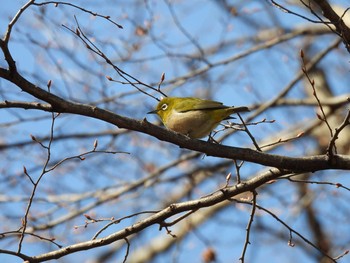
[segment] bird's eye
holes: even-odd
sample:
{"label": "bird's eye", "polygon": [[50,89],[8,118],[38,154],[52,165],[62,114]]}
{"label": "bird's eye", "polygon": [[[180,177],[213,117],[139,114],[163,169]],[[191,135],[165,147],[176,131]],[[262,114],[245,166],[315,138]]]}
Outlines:
{"label": "bird's eye", "polygon": [[161,107],[161,108],[164,112],[168,107],[168,105],[167,104],[163,104]]}

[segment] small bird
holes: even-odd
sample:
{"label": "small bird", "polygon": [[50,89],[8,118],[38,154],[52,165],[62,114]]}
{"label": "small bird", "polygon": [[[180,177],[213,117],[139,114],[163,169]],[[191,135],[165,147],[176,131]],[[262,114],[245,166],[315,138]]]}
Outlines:
{"label": "small bird", "polygon": [[248,107],[243,106],[241,107],[232,107],[223,105],[221,102],[190,97],[167,97],[160,100],[155,110],[148,112],[148,114],[157,114],[167,128],[174,131],[185,135],[193,139],[206,137],[221,121],[231,118],[230,115],[236,113],[249,111]]}

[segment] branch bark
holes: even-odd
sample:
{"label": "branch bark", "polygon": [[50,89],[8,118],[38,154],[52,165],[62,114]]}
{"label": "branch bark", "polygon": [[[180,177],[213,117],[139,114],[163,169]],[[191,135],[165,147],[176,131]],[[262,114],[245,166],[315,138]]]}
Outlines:
{"label": "branch bark", "polygon": [[342,37],[344,43],[348,51],[350,52],[350,30],[344,22],[342,18],[334,11],[328,1],[324,0],[314,0],[314,1],[321,9],[324,16],[331,21],[334,25],[338,34]]}
{"label": "branch bark", "polygon": [[68,101],[38,87],[20,75],[17,71],[11,72],[0,68],[0,76],[16,85],[26,92],[41,100],[51,104],[53,111],[60,113],[68,113],[91,117],[116,125],[118,127],[140,132],[156,137],[160,140],[169,142],[177,145],[180,147],[204,153],[210,156],[231,159],[237,159],[277,168],[284,170],[303,172],[312,172],[320,170],[333,169],[350,169],[350,156],[336,155],[330,159],[325,155],[320,155],[305,157],[290,157],[265,153],[246,148],[241,148],[215,144],[199,140],[194,140],[182,135],[152,124],[145,119],[140,121],[118,115],[114,113],[95,106]]}
{"label": "branch bark", "polygon": [[195,200],[172,204],[157,213],[147,218],[103,238],[83,242],[69,246],[37,256],[31,257],[30,262],[32,263],[45,261],[59,258],[72,253],[107,245],[116,241],[121,240],[129,236],[139,232],[152,225],[158,224],[162,225],[165,220],[177,214],[187,211],[197,210],[206,207],[213,206],[222,202],[230,201],[232,197],[245,192],[254,190],[260,186],[283,175],[287,174],[287,172],[276,169],[272,169],[247,181],[221,190],[211,195]]}

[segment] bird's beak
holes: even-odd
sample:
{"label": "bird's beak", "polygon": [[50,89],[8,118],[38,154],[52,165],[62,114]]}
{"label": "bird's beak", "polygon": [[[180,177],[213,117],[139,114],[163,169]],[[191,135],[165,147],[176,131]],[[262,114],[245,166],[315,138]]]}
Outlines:
{"label": "bird's beak", "polygon": [[146,113],[148,114],[157,114],[158,112],[158,110],[154,110],[152,111]]}

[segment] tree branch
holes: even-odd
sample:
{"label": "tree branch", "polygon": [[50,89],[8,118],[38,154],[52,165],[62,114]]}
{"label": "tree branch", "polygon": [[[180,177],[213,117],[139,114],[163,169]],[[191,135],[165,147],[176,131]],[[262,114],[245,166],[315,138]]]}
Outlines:
{"label": "tree branch", "polygon": [[159,212],[152,215],[147,218],[103,238],[88,241],[76,244],[43,254],[31,258],[30,262],[41,262],[54,259],[57,259],[68,254],[76,252],[106,245],[125,238],[139,232],[152,225],[162,223],[167,219],[175,215],[186,211],[195,210],[206,207],[209,207],[231,199],[232,197],[244,192],[253,191],[258,187],[286,173],[284,172],[281,173],[278,169],[272,169],[272,170],[257,176],[247,181],[225,189],[223,189],[209,196],[206,196],[199,199],[178,203],[172,204]]}
{"label": "tree branch", "polygon": [[334,25],[336,29],[336,30],[342,38],[345,45],[348,51],[350,52],[350,30],[344,22],[341,16],[340,18],[337,13],[333,10],[330,4],[325,0],[314,0],[315,3],[321,8],[323,15],[331,21]]}
{"label": "tree branch", "polygon": [[292,171],[314,172],[318,170],[333,169],[350,169],[350,156],[335,155],[330,163],[328,157],[323,155],[304,157],[290,157],[265,153],[246,148],[241,148],[215,144],[199,140],[194,140],[185,136],[152,124],[145,119],[140,121],[121,116],[107,110],[102,109],[98,107],[74,102],[66,100],[44,90],[33,84],[23,77],[17,72],[12,73],[11,72],[0,68],[0,76],[13,83],[29,94],[50,104],[55,112],[76,114],[90,117],[105,121],[118,127],[140,132],[156,137],[160,140],[169,142],[177,145],[182,148],[185,148],[207,154],[208,156],[212,156],[230,159],[237,159],[264,165]]}

